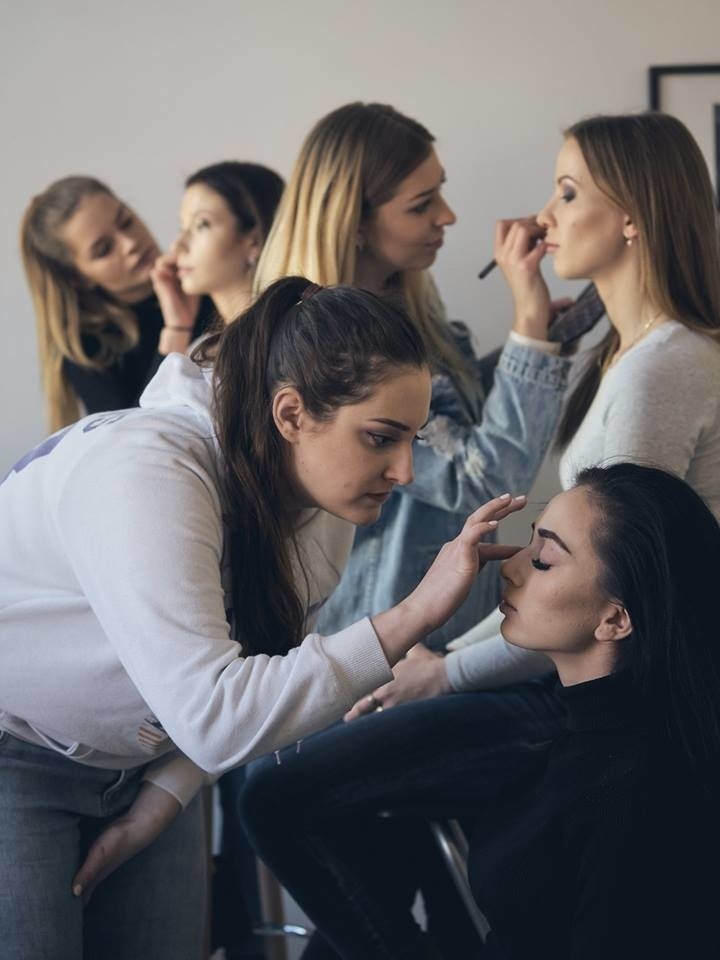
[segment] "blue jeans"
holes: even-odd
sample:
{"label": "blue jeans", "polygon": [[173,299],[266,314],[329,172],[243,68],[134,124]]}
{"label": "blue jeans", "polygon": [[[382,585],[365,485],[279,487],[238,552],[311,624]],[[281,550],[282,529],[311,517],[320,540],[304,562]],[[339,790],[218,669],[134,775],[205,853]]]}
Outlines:
{"label": "blue jeans", "polygon": [[[422,818],[459,817],[468,825],[487,808],[534,779],[544,761],[547,744],[564,731],[564,709],[555,692],[555,676],[495,691],[453,695],[405,704],[322,732],[278,754],[251,764],[240,805],[250,843],[317,926],[325,942],[314,941],[305,954],[309,957],[341,957],[350,960],[413,960],[426,955],[426,944],[409,911],[419,880],[415,868],[423,839],[418,831]],[[447,957],[474,956],[472,952],[444,946],[436,936],[434,940]],[[394,813],[391,819],[378,817],[384,810]]]}
{"label": "blue jeans", "polygon": [[50,750],[29,744],[0,731],[0,953],[5,960],[197,960],[202,956],[205,916],[205,862],[204,827],[201,802],[197,797],[154,843],[124,864],[97,887],[87,907],[71,893],[71,881],[96,835],[131,806],[139,788],[142,770],[116,771],[83,766]]}

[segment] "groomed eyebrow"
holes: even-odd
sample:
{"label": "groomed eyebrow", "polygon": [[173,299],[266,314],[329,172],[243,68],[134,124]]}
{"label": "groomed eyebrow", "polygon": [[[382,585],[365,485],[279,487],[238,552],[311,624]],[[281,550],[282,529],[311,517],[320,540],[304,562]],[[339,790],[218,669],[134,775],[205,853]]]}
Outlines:
{"label": "groomed eyebrow", "polygon": [[[562,539],[555,532],[545,528],[537,528],[537,533],[541,538],[551,540],[555,542],[566,552],[570,555],[572,555],[571,551]],[[534,532],[536,530],[534,522],[531,526]]]}
{"label": "groomed eyebrow", "polygon": [[370,422],[375,422],[390,426],[402,432],[410,432],[410,427],[400,422],[387,418],[373,418]]}
{"label": "groomed eyebrow", "polygon": [[561,175],[556,179],[556,183],[560,186],[563,180],[569,180],[574,183],[579,185],[581,181],[569,175]]}
{"label": "groomed eyebrow", "polygon": [[430,195],[433,193],[446,182],[446,175],[443,169],[439,183],[435,186],[419,193],[407,201],[409,203],[415,202],[419,199]]}

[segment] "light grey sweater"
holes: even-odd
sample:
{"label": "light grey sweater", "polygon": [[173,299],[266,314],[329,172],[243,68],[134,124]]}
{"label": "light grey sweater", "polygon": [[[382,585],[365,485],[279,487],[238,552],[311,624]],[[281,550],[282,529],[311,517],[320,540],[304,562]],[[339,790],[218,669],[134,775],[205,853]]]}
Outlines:
{"label": "light grey sweater", "polygon": [[[703,498],[720,521],[720,345],[709,337],[692,331],[677,321],[669,321],[651,331],[607,371],[586,416],[560,461],[560,479],[564,490],[571,486],[577,473],[585,467],[628,460],[665,469],[685,479]],[[541,654],[510,646],[495,629],[488,640],[489,624],[484,622],[462,636],[467,645],[448,654],[445,661],[451,686],[457,691],[484,689],[526,679],[552,668],[552,664]],[[499,626],[500,615],[492,614],[486,619]]]}

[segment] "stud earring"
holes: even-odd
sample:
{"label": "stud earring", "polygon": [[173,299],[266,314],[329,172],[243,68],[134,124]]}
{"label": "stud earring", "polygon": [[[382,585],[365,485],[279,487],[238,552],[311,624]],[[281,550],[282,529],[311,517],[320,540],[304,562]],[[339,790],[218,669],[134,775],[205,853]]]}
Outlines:
{"label": "stud earring", "polygon": [[628,247],[632,246],[633,241],[632,238],[626,238],[625,241],[626,246],[628,246]]}

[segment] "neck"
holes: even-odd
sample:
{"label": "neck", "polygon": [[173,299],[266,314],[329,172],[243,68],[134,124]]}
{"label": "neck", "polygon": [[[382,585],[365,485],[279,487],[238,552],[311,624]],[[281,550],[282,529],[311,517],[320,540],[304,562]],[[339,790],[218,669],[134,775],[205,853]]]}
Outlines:
{"label": "neck", "polygon": [[397,271],[389,268],[387,264],[380,261],[367,251],[360,251],[357,256],[354,282],[354,286],[380,295],[386,288],[390,279]]}
{"label": "neck", "polygon": [[553,653],[547,654],[555,664],[561,684],[566,687],[601,678],[612,673],[614,666],[609,645],[605,644],[577,653]]}
{"label": "neck", "polygon": [[252,276],[240,284],[221,291],[214,292],[210,295],[214,305],[223,321],[226,325],[248,309],[252,301]]}
{"label": "neck", "polygon": [[620,340],[616,356],[628,350],[648,331],[665,320],[662,313],[643,293],[638,260],[635,254],[632,259],[628,258],[603,275],[592,278],[605,305],[608,318],[618,333]]}

